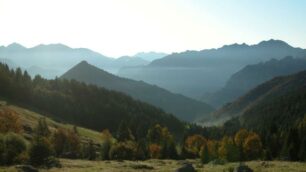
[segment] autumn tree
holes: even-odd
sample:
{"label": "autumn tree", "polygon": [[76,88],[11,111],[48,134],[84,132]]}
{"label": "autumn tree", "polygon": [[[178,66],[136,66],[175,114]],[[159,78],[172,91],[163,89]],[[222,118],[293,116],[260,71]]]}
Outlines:
{"label": "autumn tree", "polygon": [[119,142],[114,144],[111,148],[109,152],[109,155],[110,159],[119,160],[134,160],[136,159],[137,149],[137,144],[135,142],[131,141],[127,141],[123,142]]}
{"label": "autumn tree", "polygon": [[[156,126],[151,127],[148,131],[147,135],[147,139],[149,143],[149,154],[155,158],[172,158],[174,159],[178,157],[176,147],[173,136],[170,132],[167,127],[162,127],[158,124],[154,125]],[[157,150],[161,152],[157,153],[156,152]]]}
{"label": "autumn tree", "polygon": [[193,136],[188,136],[185,141],[184,146],[185,150],[189,153],[192,154],[193,157],[199,157],[199,154],[202,147],[206,145],[207,141],[203,136],[199,135],[191,135]]}
{"label": "autumn tree", "polygon": [[10,109],[6,108],[2,108],[1,110],[0,108],[0,133],[4,133],[11,132],[19,133],[20,132],[22,128],[21,125],[20,120],[17,113],[14,111]]}
{"label": "autumn tree", "polygon": [[206,144],[207,146],[210,159],[210,160],[217,159],[218,157],[218,152],[219,142],[215,140],[210,140],[208,139]]}
{"label": "autumn tree", "polygon": [[52,140],[52,144],[54,148],[57,155],[58,156],[60,156],[70,158],[77,158],[80,151],[80,140],[78,134],[73,131],[67,129],[61,128],[59,128],[53,135]]}
{"label": "autumn tree", "polygon": [[259,135],[254,132],[251,132],[247,137],[243,145],[244,152],[247,158],[247,159],[251,160],[256,159],[260,157],[262,152],[262,143],[260,138]]}
{"label": "autumn tree", "polygon": [[228,136],[224,136],[221,141],[220,144],[220,146],[218,150],[219,156],[223,159],[225,159],[232,162],[235,161],[237,161],[239,158],[239,152],[238,148],[235,144],[232,138]]}
{"label": "autumn tree", "polygon": [[148,150],[149,148],[149,153],[151,158],[157,159],[161,158],[161,146],[157,144],[153,144],[155,143],[151,144],[150,143]]}
{"label": "autumn tree", "polygon": [[101,159],[104,160],[108,160],[109,158],[109,152],[112,145],[114,143],[114,139],[112,135],[108,129],[104,129],[101,133],[101,137],[103,141],[101,145],[100,156]]}
{"label": "autumn tree", "polygon": [[249,132],[245,129],[240,129],[235,135],[234,139],[235,143],[239,150],[239,160],[242,161],[245,159],[244,151],[243,149],[243,145],[245,141],[249,134]]}

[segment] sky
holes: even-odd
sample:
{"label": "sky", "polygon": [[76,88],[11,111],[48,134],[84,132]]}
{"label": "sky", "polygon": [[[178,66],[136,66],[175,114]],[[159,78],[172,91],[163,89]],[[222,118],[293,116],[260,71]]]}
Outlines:
{"label": "sky", "polygon": [[226,44],[239,43],[255,44],[263,40],[278,39],[285,41],[295,47],[306,48],[306,0],[300,0],[0,0],[0,45],[6,45],[17,42],[27,47],[32,47],[39,44],[62,43],[74,48],[82,47],[89,48],[110,57],[117,57],[125,55],[132,55],[138,52],[155,51],[168,53],[189,50],[200,50],[210,48],[217,48]]}

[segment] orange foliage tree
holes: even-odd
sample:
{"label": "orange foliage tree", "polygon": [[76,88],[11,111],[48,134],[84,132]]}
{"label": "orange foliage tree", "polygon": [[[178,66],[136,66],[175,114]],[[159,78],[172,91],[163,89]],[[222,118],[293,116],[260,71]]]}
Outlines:
{"label": "orange foliage tree", "polygon": [[197,134],[195,135],[189,136],[185,141],[184,147],[187,152],[191,154],[195,157],[198,157],[201,149],[205,144],[206,146],[207,140],[202,136]]}
{"label": "orange foliage tree", "polygon": [[2,108],[0,111],[0,133],[4,133],[11,132],[19,133],[21,130],[22,129],[20,121],[17,113],[14,111],[10,109],[6,108]]}
{"label": "orange foliage tree", "polygon": [[153,158],[157,159],[161,158],[161,150],[162,150],[160,145],[156,144],[150,144],[149,147],[149,153],[151,158]]}

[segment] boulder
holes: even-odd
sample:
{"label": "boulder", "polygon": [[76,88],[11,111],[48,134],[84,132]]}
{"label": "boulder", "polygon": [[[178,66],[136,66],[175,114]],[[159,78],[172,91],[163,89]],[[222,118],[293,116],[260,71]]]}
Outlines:
{"label": "boulder", "polygon": [[176,170],[176,172],[196,172],[195,168],[191,165],[193,164],[187,163],[185,164],[181,167]]}
{"label": "boulder", "polygon": [[37,169],[30,165],[18,165],[14,167],[16,168],[18,172],[38,172],[38,169]]}
{"label": "boulder", "polygon": [[246,165],[242,164],[243,165],[240,165],[234,169],[234,172],[253,172],[253,170]]}

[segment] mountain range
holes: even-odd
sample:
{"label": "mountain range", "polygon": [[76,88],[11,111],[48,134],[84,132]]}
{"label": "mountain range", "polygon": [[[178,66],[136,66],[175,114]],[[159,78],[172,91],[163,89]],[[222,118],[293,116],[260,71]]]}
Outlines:
{"label": "mountain range", "polygon": [[151,51],[149,52],[140,52],[134,55],[133,57],[139,57],[147,61],[150,61],[151,63],[151,61],[159,59],[164,57],[168,55],[169,54],[159,52],[155,52]]}
{"label": "mountain range", "polygon": [[168,91],[157,86],[148,84],[142,81],[137,81],[129,79],[118,77],[94,66],[89,64],[85,61],[78,64],[61,76],[61,78],[66,79],[74,79],[78,81],[84,82],[88,84],[93,84],[108,89],[117,91],[122,92],[133,97],[134,98],[153,105],[157,107],[161,108],[167,112],[173,114],[177,117],[182,120],[189,121],[193,121],[206,115],[207,115],[214,110],[211,106],[202,102],[177,94],[172,93]]}
{"label": "mountain range", "polygon": [[143,57],[131,56],[124,56],[117,59],[105,56],[99,53],[86,48],[72,48],[62,44],[50,44],[46,45],[42,44],[31,48],[27,48],[17,43],[13,43],[7,46],[0,46],[0,59],[8,59],[20,67],[27,70],[32,76],[39,74],[46,78],[55,78],[55,76],[59,76],[76,64],[83,60],[85,60],[102,68],[110,72],[115,73],[123,66],[140,66],[148,64],[150,58],[155,59],[163,54],[161,53],[156,53],[152,52],[148,53],[140,53],[139,55]]}
{"label": "mountain range", "polygon": [[264,41],[254,45],[238,44],[226,45],[220,48],[214,49],[207,49],[199,51],[187,51],[179,53],[174,53],[159,59],[153,61],[148,65],[140,67],[129,67],[121,68],[118,75],[129,78],[138,80],[142,80],[148,83],[158,85],[161,87],[180,94],[199,99],[205,93],[212,93],[221,89],[232,75],[248,65],[256,64],[262,62],[268,61],[271,59],[280,59],[286,56],[301,57],[306,57],[306,49],[296,48],[291,46],[283,41],[270,39],[272,40]]}

